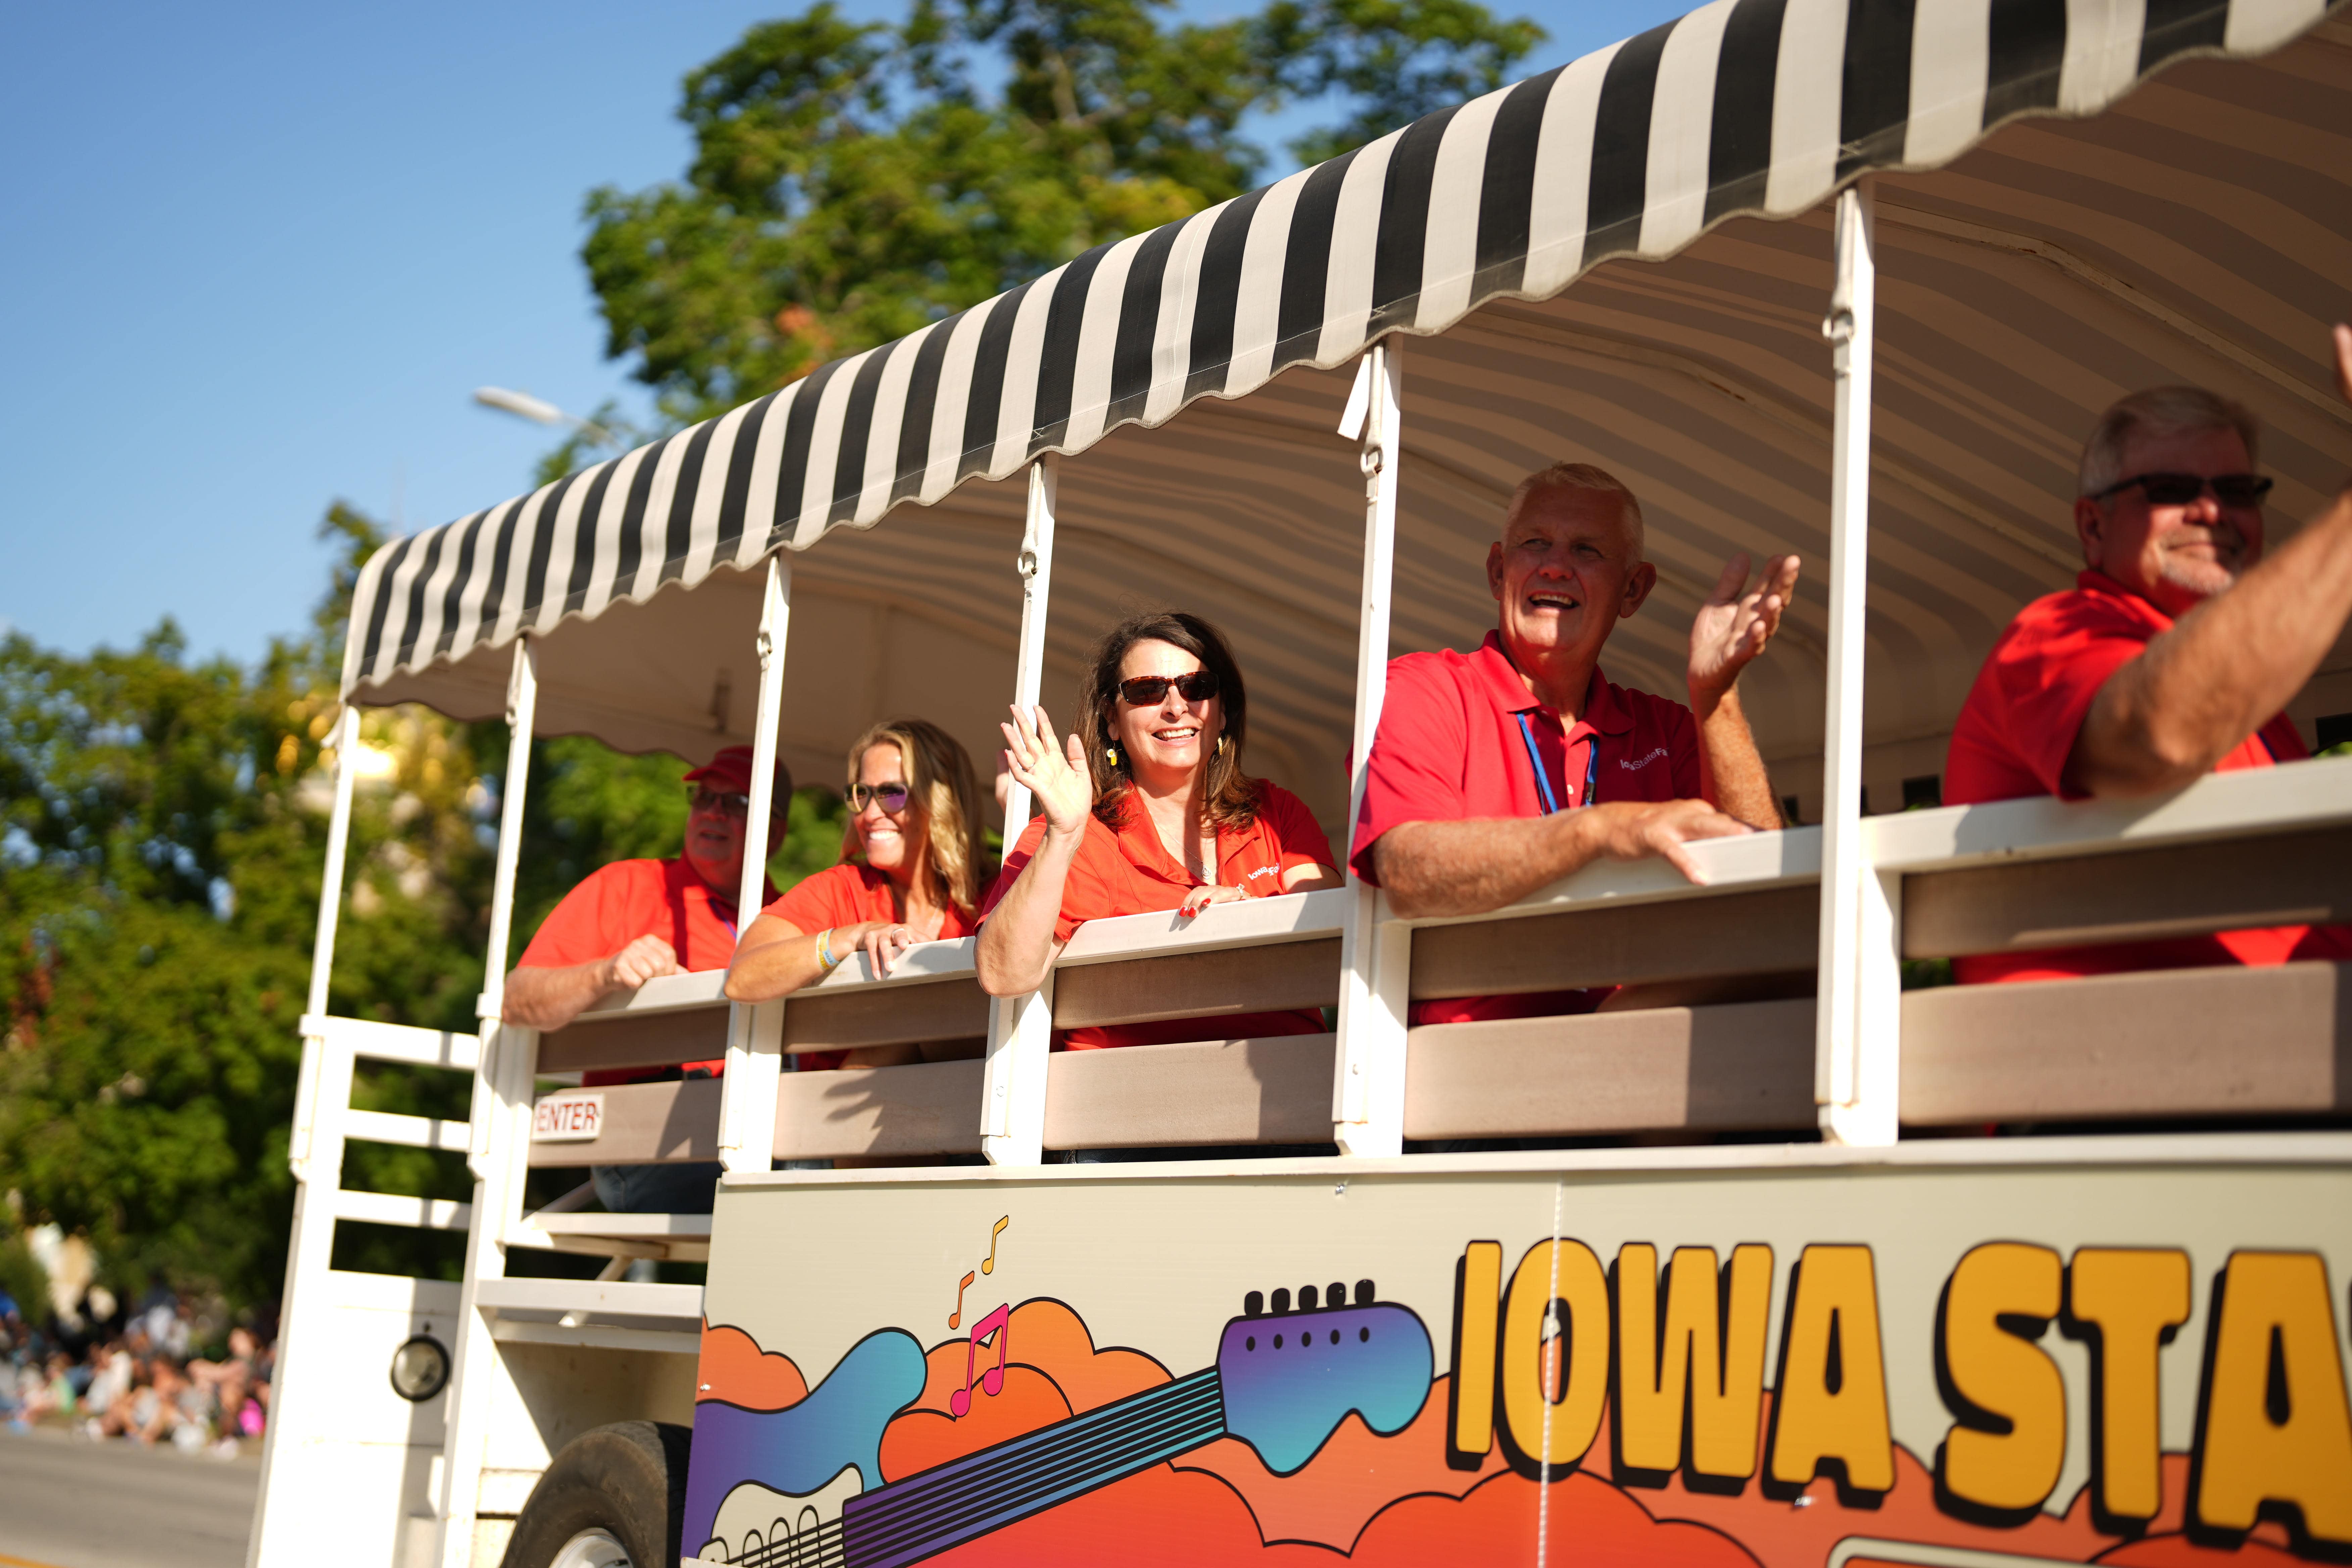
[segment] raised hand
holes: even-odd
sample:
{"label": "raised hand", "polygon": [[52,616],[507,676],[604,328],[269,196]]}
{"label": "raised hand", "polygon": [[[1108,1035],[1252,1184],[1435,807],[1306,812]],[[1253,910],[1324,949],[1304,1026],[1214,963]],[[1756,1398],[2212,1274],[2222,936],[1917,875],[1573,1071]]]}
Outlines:
{"label": "raised hand", "polygon": [[1695,707],[1715,703],[1732,689],[1742,668],[1767,647],[1793,594],[1801,563],[1795,555],[1776,556],[1767,563],[1752,592],[1747,588],[1750,557],[1742,552],[1729,559],[1710,597],[1695,616],[1691,633],[1688,683]]}
{"label": "raised hand", "polygon": [[1030,790],[1054,833],[1066,837],[1081,831],[1094,804],[1095,794],[1081,740],[1075,732],[1058,745],[1044,708],[1012,707],[1013,721],[999,725],[1008,743],[1002,761],[1005,771],[1013,780]]}

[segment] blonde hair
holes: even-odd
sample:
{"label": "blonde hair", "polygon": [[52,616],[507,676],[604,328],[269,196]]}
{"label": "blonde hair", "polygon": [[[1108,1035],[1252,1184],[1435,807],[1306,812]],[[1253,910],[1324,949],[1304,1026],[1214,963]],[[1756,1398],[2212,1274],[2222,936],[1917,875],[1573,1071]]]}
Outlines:
{"label": "blonde hair", "polygon": [[2126,451],[2134,440],[2143,437],[2161,437],[2212,430],[2235,429],[2243,443],[2250,467],[2259,462],[2260,421],[2245,405],[2203,388],[2186,385],[2167,385],[2142,390],[2117,401],[2102,415],[2085,443],[2078,468],[2078,496],[2090,497],[2122,481]]}
{"label": "blonde hair", "polygon": [[[928,854],[924,862],[928,894],[940,905],[951,904],[968,915],[976,910],[986,867],[975,770],[966,750],[940,726],[920,718],[894,718],[873,725],[851,745],[847,756],[846,783],[856,784],[864,755],[876,745],[893,745],[899,752],[911,802],[922,810]],[[845,828],[844,860],[851,858],[859,849],[854,814]]]}

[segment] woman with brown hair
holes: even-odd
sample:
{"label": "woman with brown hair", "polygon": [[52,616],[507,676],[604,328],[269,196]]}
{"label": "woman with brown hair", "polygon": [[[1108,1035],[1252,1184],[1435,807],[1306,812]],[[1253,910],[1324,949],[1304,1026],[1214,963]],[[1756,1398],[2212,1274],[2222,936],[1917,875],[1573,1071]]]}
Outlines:
{"label": "woman with brown hair", "polygon": [[[1187,613],[1132,616],[1099,641],[1080,694],[1081,719],[1065,745],[1057,743],[1045,710],[1014,709],[1004,731],[1006,771],[1033,792],[1041,812],[1017,838],[986,907],[976,957],[982,986],[992,995],[1019,994],[1037,988],[1076,928],[1087,920],[1173,910],[1190,917],[1214,903],[1341,885],[1327,837],[1297,796],[1242,769],[1247,702],[1241,673],[1222,637],[1207,622]],[[1060,1039],[1068,1049],[1322,1032],[1319,1013],[1302,1010],[1067,1031]]]}
{"label": "woman with brown hair", "polygon": [[[955,939],[972,934],[985,868],[978,788],[970,756],[950,734],[927,720],[906,718],[885,721],[863,734],[849,750],[846,794],[851,810],[839,864],[806,878],[765,908],[740,939],[724,990],[730,1000],[770,1001],[821,980],[853,952],[865,950],[877,973],[885,973],[910,945],[922,942]],[[802,1068],[890,1065],[868,1053],[809,1053],[801,1058]],[[889,1059],[912,1059],[909,1052],[897,1051]]]}

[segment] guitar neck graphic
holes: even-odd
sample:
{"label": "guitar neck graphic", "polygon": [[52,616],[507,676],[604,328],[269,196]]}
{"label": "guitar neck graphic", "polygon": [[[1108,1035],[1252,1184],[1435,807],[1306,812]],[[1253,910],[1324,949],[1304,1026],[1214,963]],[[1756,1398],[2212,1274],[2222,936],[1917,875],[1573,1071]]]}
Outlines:
{"label": "guitar neck graphic", "polygon": [[[1275,1475],[1294,1474],[1350,1415],[1381,1436],[1402,1430],[1422,1408],[1431,1386],[1433,1346],[1425,1328],[1407,1308],[1374,1301],[1372,1282],[1363,1280],[1350,1306],[1336,1283],[1319,1310],[1314,1290],[1303,1290],[1301,1310],[1289,1311],[1289,1291],[1277,1291],[1270,1315],[1255,1292],[1224,1328],[1213,1365],[877,1487],[866,1484],[880,1468],[879,1436],[889,1417],[913,1405],[924,1384],[922,1352],[898,1330],[869,1335],[801,1405],[772,1415],[718,1405],[698,1413],[688,1528],[704,1542],[700,1560],[748,1568],[902,1568],[1229,1436],[1246,1443]],[[1001,1362],[1011,1314],[1003,1307],[971,1330],[965,1385],[949,1403],[957,1416],[971,1409],[974,1358],[983,1337]],[[999,1392],[1001,1371],[978,1380],[982,1397]]]}
{"label": "guitar neck graphic", "polygon": [[839,1518],[797,1531],[782,1519],[763,1539],[730,1561],[744,1568],[901,1568],[1225,1436],[1220,1373],[1213,1366],[878,1489],[841,1498]]}
{"label": "guitar neck graphic", "polygon": [[1226,1433],[1220,1373],[1209,1368],[845,1501],[842,1519],[843,1568],[901,1568],[950,1547],[1214,1440]]}

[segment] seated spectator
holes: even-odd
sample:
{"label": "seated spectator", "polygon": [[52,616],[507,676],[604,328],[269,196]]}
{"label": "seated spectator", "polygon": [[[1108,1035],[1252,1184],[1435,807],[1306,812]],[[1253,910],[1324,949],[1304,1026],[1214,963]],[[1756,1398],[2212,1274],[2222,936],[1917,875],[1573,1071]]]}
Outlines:
{"label": "seated spectator", "polygon": [[[2043,795],[2073,799],[2130,797],[2181,788],[2208,773],[2269,767],[2309,754],[2284,708],[2316,669],[2352,612],[2352,485],[2340,491],[2327,510],[2266,560],[2263,500],[2273,482],[2256,473],[2260,427],[2247,409],[2203,389],[2168,385],[2118,401],[2097,421],[2082,455],[2074,519],[2086,564],[2074,588],[2029,604],[1998,640],[1967,698],[1952,735],[1943,793],[1948,805]],[[2352,927],[2284,926],[2160,941],[1958,958],[1954,977],[1964,983],[2047,979],[2135,970],[2352,959]],[[2352,401],[2352,327],[2334,329],[2339,391]]]}
{"label": "seated spectator", "polygon": [[[981,797],[971,759],[958,742],[934,723],[912,718],[884,721],[862,735],[849,751],[847,794],[851,815],[841,863],[805,879],[766,907],[742,935],[727,984],[727,995],[740,1002],[769,1001],[815,983],[854,952],[865,951],[877,973],[886,974],[909,946],[921,942],[961,939],[975,931],[986,856],[981,834]],[[801,1069],[893,1065],[940,1054],[913,1046],[802,1055]]]}
{"label": "seated spectator", "polygon": [[[1527,477],[1513,492],[1486,567],[1499,621],[1475,652],[1411,653],[1392,660],[1350,858],[1359,876],[1385,889],[1393,910],[1407,916],[1471,915],[1507,906],[1598,859],[1661,856],[1692,881],[1705,880],[1684,847],[1691,841],[1781,826],[1771,786],[1738,701],[1738,676],[1767,646],[1791,595],[1800,567],[1794,555],[1771,559],[1751,591],[1747,555],[1734,556],[1692,624],[1687,670],[1688,705],[1612,683],[1599,667],[1611,631],[1646,603],[1658,576],[1645,557],[1643,512],[1632,491],[1602,468],[1561,463]],[[1415,1003],[1413,1024],[1588,1012],[1610,993],[1570,991]]]}
{"label": "seated spectator", "polygon": [[[653,977],[726,968],[734,952],[753,758],[750,747],[723,748],[709,763],[685,774],[691,805],[682,854],[675,858],[623,860],[603,867],[565,895],[542,923],[504,985],[503,1015],[507,1021],[544,1031],[559,1030],[609,993],[633,993]],[[608,1212],[708,1213],[719,1167],[715,1162],[680,1164],[591,1167],[597,1195]],[[772,855],[783,836],[793,780],[781,762],[776,766],[767,852]],[[646,1081],[672,1076],[670,1068],[589,1072],[583,1080],[589,1085]],[[683,1076],[701,1079],[724,1072],[724,1058],[685,1065]]]}
{"label": "seated spectator", "polygon": [[[1021,832],[986,902],[976,956],[982,987],[994,996],[1036,990],[1075,931],[1088,920],[1168,910],[1192,917],[1212,904],[1340,885],[1327,837],[1295,795],[1243,771],[1246,702],[1242,676],[1222,637],[1199,616],[1172,613],[1132,616],[1099,641],[1081,690],[1077,725],[1065,743],[1057,741],[1044,709],[1016,710],[1006,725],[1006,770],[1032,792],[1042,813]],[[1056,1031],[1057,1045],[1073,1049],[1323,1032],[1319,1011],[1300,1010]]]}

